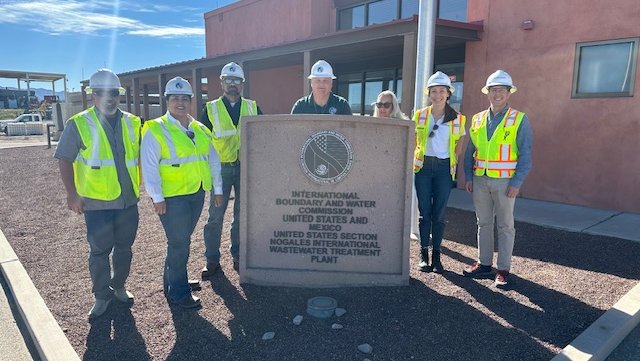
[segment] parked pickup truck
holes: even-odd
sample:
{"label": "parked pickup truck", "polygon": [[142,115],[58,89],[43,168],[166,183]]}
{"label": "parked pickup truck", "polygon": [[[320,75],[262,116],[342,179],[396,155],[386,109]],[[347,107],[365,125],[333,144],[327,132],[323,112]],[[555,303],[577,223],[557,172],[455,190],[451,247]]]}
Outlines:
{"label": "parked pickup truck", "polygon": [[40,114],[23,114],[13,119],[0,120],[0,132],[4,132],[4,133],[8,134],[8,129],[7,125],[11,123],[37,123],[35,122],[44,123],[52,123],[49,121],[43,121],[43,120]]}

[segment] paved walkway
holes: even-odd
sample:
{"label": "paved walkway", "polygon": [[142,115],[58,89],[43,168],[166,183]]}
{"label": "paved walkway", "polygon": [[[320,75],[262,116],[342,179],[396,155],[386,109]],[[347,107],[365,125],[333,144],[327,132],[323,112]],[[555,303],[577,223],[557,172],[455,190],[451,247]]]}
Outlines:
{"label": "paved walkway", "polygon": [[[544,202],[519,198],[516,203],[515,212],[515,220],[563,230],[620,238],[639,243],[639,214],[635,214],[602,210],[550,202]],[[0,354],[7,355],[4,348],[17,353],[11,360],[38,360],[47,347],[40,344],[52,341],[45,339],[38,339],[37,332],[34,338],[34,330],[43,326],[37,322],[31,321],[24,315],[25,311],[19,303],[17,308],[10,306],[16,285],[6,274],[19,262],[7,242],[0,242],[0,265],[5,278],[8,282],[2,282],[4,292],[9,300],[0,299],[0,338],[6,347],[0,349]],[[632,332],[613,353],[613,360],[628,359],[639,355],[638,327],[636,333]],[[470,194],[462,190],[455,189],[451,194],[449,206],[455,208],[472,211],[474,210]],[[14,320],[26,319],[27,332],[21,332]],[[30,352],[28,346],[32,339],[36,339],[37,353]],[[23,279],[16,284],[32,284],[25,271]],[[52,360],[66,360],[70,358],[58,355],[58,357],[46,358]],[[43,302],[43,311],[49,312]],[[62,347],[68,351],[68,343]],[[4,237],[0,229],[0,240]],[[638,311],[635,322],[638,325]],[[20,308],[20,313],[15,311]],[[46,327],[52,326],[47,323]],[[8,283],[11,288],[6,287]]]}

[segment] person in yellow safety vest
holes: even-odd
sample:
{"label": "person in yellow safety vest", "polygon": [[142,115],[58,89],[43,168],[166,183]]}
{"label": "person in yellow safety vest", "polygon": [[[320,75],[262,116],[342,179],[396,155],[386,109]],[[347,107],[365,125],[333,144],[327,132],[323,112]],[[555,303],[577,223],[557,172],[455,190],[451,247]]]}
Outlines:
{"label": "person in yellow safety vest", "polygon": [[[139,166],[140,118],[119,109],[120,97],[124,92],[117,75],[108,69],[100,69],[90,77],[86,92],[91,94],[94,106],[71,117],[67,122],[58,144],[54,157],[58,159],[62,182],[66,190],[68,208],[78,214],[84,214],[90,251],[89,260],[89,270],[95,302],[89,313],[89,318],[96,318],[105,313],[113,297],[122,302],[132,303],[134,296],[124,288],[129,274],[132,256],[132,245],[136,236],[139,218],[138,209],[140,175]],[[113,270],[110,265],[110,253],[112,257]]]}
{"label": "person in yellow safety vest", "polygon": [[146,190],[153,202],[154,210],[158,214],[167,238],[167,249],[163,279],[165,294],[170,304],[185,308],[196,308],[201,306],[201,300],[192,294],[192,288],[199,289],[197,282],[189,282],[187,272],[187,263],[190,249],[191,237],[202,212],[206,192],[213,189],[212,204],[219,206],[222,202],[222,183],[219,157],[211,141],[211,133],[204,125],[193,118],[189,113],[191,106],[192,88],[188,81],[180,77],[175,77],[167,82],[164,94],[166,98],[168,110],[162,117],[145,122],[142,132],[141,159],[143,178]]}
{"label": "person in yellow safety vest", "polygon": [[509,74],[502,70],[498,70],[487,78],[486,84],[481,90],[488,98],[490,105],[488,109],[473,115],[470,127],[470,138],[465,155],[464,165],[466,181],[465,187],[468,192],[472,192],[476,213],[478,229],[477,235],[478,249],[478,261],[464,269],[464,275],[470,277],[488,277],[493,275],[492,269],[494,249],[494,219],[496,215],[498,238],[498,253],[496,266],[495,287],[507,287],[515,236],[513,212],[516,198],[521,186],[532,167],[531,149],[532,141],[532,132],[528,118],[524,113],[509,106],[508,101],[511,94],[517,91]]}
{"label": "person in yellow safety vest", "polygon": [[[445,211],[456,174],[457,158],[456,150],[458,142],[465,133],[465,116],[458,113],[449,105],[448,101],[455,90],[448,75],[438,71],[428,78],[426,89],[431,105],[425,108],[417,110],[414,115],[416,134],[416,144],[413,169],[415,174],[415,186],[418,200],[420,244],[421,243],[419,271],[442,273],[444,269],[440,257],[440,249],[445,226]],[[432,246],[432,264],[429,263],[429,252],[430,234]]]}
{"label": "person in yellow safety vest", "polygon": [[220,248],[224,217],[230,197],[232,186],[235,194],[232,225],[230,235],[231,240],[230,251],[233,261],[233,267],[237,272],[239,267],[239,256],[240,186],[240,136],[241,126],[240,121],[243,116],[263,114],[254,100],[242,97],[245,78],[243,70],[238,64],[231,62],[223,67],[220,74],[221,86],[223,95],[217,99],[207,102],[201,118],[204,124],[212,131],[213,143],[220,157],[222,165],[223,201],[218,205],[210,204],[208,220],[204,228],[204,235],[206,264],[202,271],[202,279],[208,279],[220,269]]}

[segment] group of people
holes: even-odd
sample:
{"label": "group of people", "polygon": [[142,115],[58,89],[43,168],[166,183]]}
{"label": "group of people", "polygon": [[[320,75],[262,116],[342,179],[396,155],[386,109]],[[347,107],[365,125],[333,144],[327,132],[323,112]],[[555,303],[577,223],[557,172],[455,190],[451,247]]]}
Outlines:
{"label": "group of people", "polygon": [[[163,279],[164,292],[169,303],[184,308],[201,307],[201,300],[192,293],[200,283],[188,279],[187,266],[192,235],[204,206],[205,192],[211,192],[208,220],[204,228],[205,264],[201,274],[203,280],[209,279],[220,270],[220,248],[224,216],[233,189],[235,198],[230,236],[230,249],[234,270],[239,270],[240,154],[240,119],[244,116],[263,114],[255,101],[242,96],[245,79],[242,67],[232,62],[223,67],[220,74],[222,96],[206,103],[199,122],[189,114],[193,95],[191,83],[179,76],[166,82],[164,93],[168,111],[162,116],[142,123],[138,116],[119,109],[120,97],[125,91],[115,73],[103,68],[92,75],[87,89],[95,105],[68,120],[55,153],[66,192],[68,208],[85,217],[89,249],[89,269],[95,302],[89,313],[90,319],[104,314],[113,298],[130,304],[135,298],[124,286],[131,266],[132,248],[139,222],[138,204],[141,180],[163,227],[167,240]],[[509,95],[517,90],[509,75],[500,70],[490,76],[482,90],[488,97],[491,107],[473,116],[464,161],[467,192],[473,191],[478,223],[478,261],[464,270],[465,276],[484,277],[493,274],[494,215],[497,215],[499,250],[495,285],[506,285],[514,240],[513,201],[531,166],[531,132],[526,115],[508,106]],[[414,112],[416,143],[414,164],[415,182],[419,211],[421,271],[442,273],[444,269],[440,259],[440,247],[445,226],[445,209],[456,171],[466,119],[449,105],[448,101],[455,89],[446,73],[437,72],[429,78],[425,89],[432,105]],[[348,101],[332,92],[334,75],[331,65],[322,59],[312,66],[309,77],[312,93],[296,101],[291,114],[352,114]],[[373,116],[406,119],[393,92],[386,90],[377,96]],[[431,264],[429,254],[430,243],[432,247]]]}

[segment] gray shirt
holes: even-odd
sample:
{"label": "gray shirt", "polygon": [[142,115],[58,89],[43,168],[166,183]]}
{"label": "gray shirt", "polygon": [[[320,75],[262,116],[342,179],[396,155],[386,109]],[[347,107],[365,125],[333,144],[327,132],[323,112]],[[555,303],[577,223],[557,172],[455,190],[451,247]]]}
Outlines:
{"label": "gray shirt", "polygon": [[[531,154],[532,140],[532,130],[526,115],[524,115],[517,131],[516,141],[518,149],[518,157],[516,169],[508,185],[519,189],[532,168],[532,158]],[[473,181],[474,153],[476,149],[470,137],[467,147],[464,159],[464,168],[466,181]],[[487,130],[487,139],[490,140],[496,129],[501,122],[510,106],[507,106],[496,114],[492,114],[491,110],[488,111]]]}
{"label": "gray shirt", "polygon": [[[138,198],[135,194],[129,173],[126,166],[125,155],[125,148],[123,143],[122,130],[122,122],[118,121],[122,115],[120,109],[112,119],[108,120],[95,108],[99,120],[104,130],[114,156],[118,178],[120,184],[121,192],[120,196],[116,199],[112,201],[105,201],[83,197],[85,211],[119,209],[124,209],[137,204]],[[83,143],[76,125],[74,121],[67,121],[66,125],[59,141],[57,147],[54,157],[58,159],[74,162],[80,150],[86,148]],[[114,129],[111,124],[115,125]]]}

